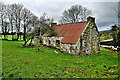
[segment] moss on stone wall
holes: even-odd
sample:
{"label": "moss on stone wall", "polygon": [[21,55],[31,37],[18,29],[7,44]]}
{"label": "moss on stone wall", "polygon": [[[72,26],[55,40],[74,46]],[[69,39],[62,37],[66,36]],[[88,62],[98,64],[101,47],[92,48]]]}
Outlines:
{"label": "moss on stone wall", "polygon": [[94,23],[90,23],[86,29],[83,34],[82,41],[82,46],[80,52],[80,54],[94,54],[98,52],[98,48],[97,50],[98,46],[96,45],[94,44],[96,44],[100,45],[98,44],[99,42],[98,38],[99,40],[99,34],[96,28],[96,25]]}

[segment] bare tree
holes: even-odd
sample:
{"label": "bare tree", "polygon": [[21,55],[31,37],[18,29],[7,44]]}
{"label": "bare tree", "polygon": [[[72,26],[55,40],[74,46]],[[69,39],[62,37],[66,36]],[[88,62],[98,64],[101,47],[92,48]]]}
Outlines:
{"label": "bare tree", "polygon": [[87,17],[91,15],[92,13],[93,12],[86,7],[83,7],[83,11],[82,9],[83,12],[82,13],[81,20],[85,21]]}
{"label": "bare tree", "polygon": [[29,27],[26,35],[27,35],[26,39],[27,39],[23,45],[25,47],[28,41],[31,40],[29,44],[31,47],[32,41],[32,40],[34,37],[35,36],[39,33],[35,32],[37,31],[39,26],[39,22],[38,17],[33,14],[32,13],[30,21],[30,25],[28,25],[32,27]]}
{"label": "bare tree", "polygon": [[51,22],[52,24],[54,20],[52,19],[54,18],[49,18],[44,12],[43,15],[40,16],[40,35],[42,35],[46,33],[47,34],[53,31],[50,30],[52,29],[51,26]]}
{"label": "bare tree", "polygon": [[13,8],[13,15],[15,24],[17,31],[18,35],[17,40],[18,40],[21,26],[21,21],[22,13],[23,5],[19,4],[12,4]]}
{"label": "bare tree", "polygon": [[92,11],[87,8],[80,5],[73,5],[73,7],[72,5],[70,9],[64,11],[62,17],[61,15],[61,19],[58,21],[62,24],[67,23],[71,23],[78,22],[82,20],[86,20],[86,17],[92,14]]}
{"label": "bare tree", "polygon": [[[31,27],[35,29],[35,28],[39,26],[39,20],[37,16],[35,16],[32,12],[31,19]],[[30,27],[29,29],[31,29]]]}
{"label": "bare tree", "polygon": [[24,29],[24,34],[23,38],[25,42],[26,40],[26,28],[27,30],[29,26],[32,22],[32,18],[33,14],[32,15],[31,11],[26,8],[25,7],[22,11],[22,17]]}
{"label": "bare tree", "polygon": [[[13,10],[14,12],[14,6],[12,5],[8,5],[7,8],[7,13],[9,21],[9,22],[11,29],[11,33],[13,33],[13,32],[14,20],[13,22],[14,18],[13,16],[14,16],[13,12],[14,14]],[[13,34],[12,36],[12,41],[13,39]]]}
{"label": "bare tree", "polygon": [[6,32],[7,28],[7,24],[5,24],[7,19],[7,14],[6,9],[7,11],[6,7],[7,8],[5,4],[1,2],[0,3],[0,15],[1,21],[0,21],[2,29],[2,33],[4,34],[4,38],[6,38],[5,33],[6,35],[7,30]]}

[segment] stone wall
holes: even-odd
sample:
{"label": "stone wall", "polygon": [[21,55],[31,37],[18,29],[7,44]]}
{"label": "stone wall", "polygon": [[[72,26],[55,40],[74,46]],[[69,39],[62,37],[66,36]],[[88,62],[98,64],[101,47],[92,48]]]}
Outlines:
{"label": "stone wall", "polygon": [[34,44],[39,45],[40,45],[40,40],[36,37],[34,37]]}
{"label": "stone wall", "polygon": [[59,41],[64,37],[43,37],[43,45],[45,45],[55,47],[59,48],[60,46],[61,45],[57,46],[56,41],[56,40],[60,40]]}
{"label": "stone wall", "polygon": [[99,41],[100,43],[99,39],[100,41],[99,37],[99,33],[95,24],[91,22],[86,29],[82,36],[82,44],[81,53],[88,54],[93,54],[98,53],[100,49],[98,48],[100,48]]}
{"label": "stone wall", "polygon": [[61,43],[61,51],[65,52],[66,53],[72,54],[79,55],[80,51],[80,44],[79,39],[77,43],[76,41],[76,44],[65,44]]}
{"label": "stone wall", "polygon": [[[60,40],[59,41],[64,37],[43,37],[43,45],[50,46],[58,48],[62,51],[66,53],[79,55],[80,49],[80,43],[78,39],[78,42],[75,44],[68,44],[60,43],[58,47],[56,44],[56,40]],[[50,40],[50,44],[49,42]]]}

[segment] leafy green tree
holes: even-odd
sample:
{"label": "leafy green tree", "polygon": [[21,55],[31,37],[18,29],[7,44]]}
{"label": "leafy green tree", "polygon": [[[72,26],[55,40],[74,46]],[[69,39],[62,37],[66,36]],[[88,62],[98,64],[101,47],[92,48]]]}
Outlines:
{"label": "leafy green tree", "polygon": [[[113,45],[114,47],[117,47],[117,50],[120,51],[120,27],[118,27],[116,25],[112,26]],[[118,46],[118,47],[117,46]]]}
{"label": "leafy green tree", "polygon": [[116,47],[117,47],[118,43],[117,45],[118,40],[117,37],[117,32],[118,28],[115,24],[113,27],[112,25],[112,30],[113,42],[113,46]]}

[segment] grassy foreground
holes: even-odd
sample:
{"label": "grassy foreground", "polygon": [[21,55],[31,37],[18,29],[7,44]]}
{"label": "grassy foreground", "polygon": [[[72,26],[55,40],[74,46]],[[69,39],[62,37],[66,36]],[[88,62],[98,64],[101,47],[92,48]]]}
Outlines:
{"label": "grassy foreground", "polygon": [[[118,78],[118,53],[113,52],[113,51],[102,48],[101,49],[100,54],[91,55],[83,56],[73,56],[68,54],[62,53],[59,50],[53,49],[46,47],[40,46],[40,51],[37,51],[37,46],[32,48],[21,48],[17,46],[23,45],[21,44],[24,42],[18,41],[3,41],[5,40],[1,41],[0,42],[2,42],[2,77],[5,78],[9,78],[7,77],[14,78],[53,78]],[[59,53],[55,53],[54,51],[55,50]]]}

